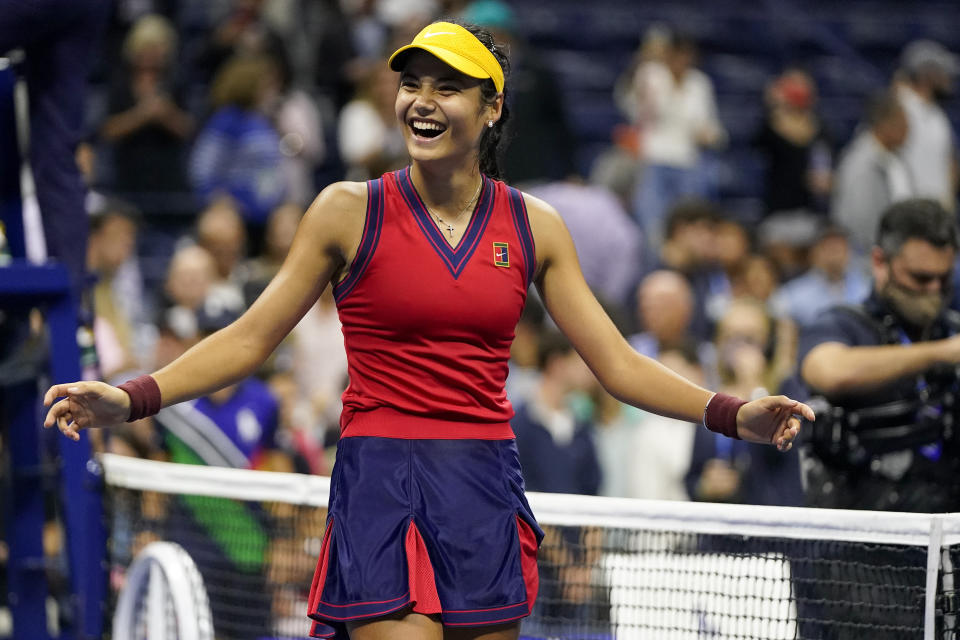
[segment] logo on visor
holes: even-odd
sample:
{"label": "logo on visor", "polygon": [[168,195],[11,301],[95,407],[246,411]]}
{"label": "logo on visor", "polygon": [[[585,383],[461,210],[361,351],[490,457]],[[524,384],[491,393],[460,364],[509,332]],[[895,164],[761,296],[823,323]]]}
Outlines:
{"label": "logo on visor", "polygon": [[508,244],[501,242],[493,242],[494,256],[494,262],[497,267],[509,267],[509,257]]}
{"label": "logo on visor", "polygon": [[429,38],[440,35],[459,35],[455,32],[432,32],[428,33],[424,33],[422,37],[425,38]]}

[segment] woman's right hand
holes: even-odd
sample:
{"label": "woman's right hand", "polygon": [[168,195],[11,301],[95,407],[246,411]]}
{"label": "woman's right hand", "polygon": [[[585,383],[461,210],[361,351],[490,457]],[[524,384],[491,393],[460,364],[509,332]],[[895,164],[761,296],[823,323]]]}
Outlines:
{"label": "woman's right hand", "polygon": [[130,414],[130,397],[126,392],[118,388],[99,381],[84,381],[51,386],[44,396],[44,406],[51,406],[44,421],[44,427],[49,428],[56,425],[64,435],[76,441],[79,440],[79,430],[90,427],[111,427],[124,423]]}

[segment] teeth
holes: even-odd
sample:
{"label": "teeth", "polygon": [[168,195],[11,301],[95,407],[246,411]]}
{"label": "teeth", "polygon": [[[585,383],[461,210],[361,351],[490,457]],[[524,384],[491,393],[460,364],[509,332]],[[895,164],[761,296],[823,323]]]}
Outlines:
{"label": "teeth", "polygon": [[424,122],[416,122],[411,125],[417,129],[426,130],[441,131],[445,128],[443,126],[436,123]]}

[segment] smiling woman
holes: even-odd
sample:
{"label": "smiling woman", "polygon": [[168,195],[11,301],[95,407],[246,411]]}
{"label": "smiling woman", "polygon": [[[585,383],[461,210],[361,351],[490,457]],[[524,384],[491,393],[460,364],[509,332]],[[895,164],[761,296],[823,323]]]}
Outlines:
{"label": "smiling woman", "polygon": [[428,26],[417,35],[411,44],[397,50],[389,60],[390,67],[401,74],[396,110],[398,120],[403,124],[409,152],[416,165],[438,161],[445,165],[439,170],[450,171],[449,160],[466,167],[467,186],[449,185],[466,196],[459,200],[445,189],[435,194],[423,193],[426,206],[436,219],[436,223],[448,233],[450,243],[455,246],[465,231],[465,219],[473,213],[470,207],[476,201],[481,185],[480,174],[501,179],[498,153],[503,130],[510,115],[504,97],[505,70],[509,69],[508,59],[485,31],[476,28],[472,31],[456,23],[440,22]]}
{"label": "smiling woman", "polygon": [[258,300],[236,322],[205,339],[167,367],[117,388],[94,381],[52,386],[44,400],[53,404],[45,424],[58,427],[71,438],[83,427],[116,425],[229,385],[255,370],[331,284],[344,333],[350,383],[342,398],[341,437],[331,481],[327,527],[308,605],[315,637],[362,640],[513,640],[519,636],[519,620],[530,614],[537,591],[537,550],[543,535],[526,500],[505,386],[510,348],[530,284],[536,285],[550,315],[602,384],[614,397],[647,410],[704,425],[723,434],[789,449],[803,418],[814,418],[808,407],[784,397],[767,397],[749,403],[705,390],[632,350],[592,294],[581,273],[570,235],[553,207],[500,181],[498,155],[508,114],[504,99],[507,59],[486,30],[446,21],[431,24],[391,57],[390,66],[401,73],[395,105],[412,165],[365,183],[340,182],[324,189],[303,218],[285,263]]}

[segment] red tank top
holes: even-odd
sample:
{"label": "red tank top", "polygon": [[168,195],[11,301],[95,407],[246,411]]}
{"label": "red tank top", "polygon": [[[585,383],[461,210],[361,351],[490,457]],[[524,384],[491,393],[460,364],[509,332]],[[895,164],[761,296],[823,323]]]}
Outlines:
{"label": "red tank top", "polygon": [[333,288],[343,330],[348,363],[349,385],[342,397],[341,437],[364,435],[405,438],[451,438],[507,439],[514,437],[508,422],[514,414],[505,392],[510,346],[534,271],[535,253],[525,205],[520,191],[485,176],[474,213],[457,248],[450,247],[412,184],[409,167],[368,182],[368,202],[362,239],[348,276]]}

